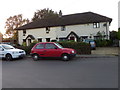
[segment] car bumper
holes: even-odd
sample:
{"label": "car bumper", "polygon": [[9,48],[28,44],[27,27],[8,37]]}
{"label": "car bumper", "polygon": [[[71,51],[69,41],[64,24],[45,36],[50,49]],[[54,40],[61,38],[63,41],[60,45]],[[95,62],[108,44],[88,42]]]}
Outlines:
{"label": "car bumper", "polygon": [[26,54],[21,54],[17,55],[14,55],[13,58],[22,58],[26,56]]}
{"label": "car bumper", "polygon": [[77,55],[75,54],[69,54],[70,56],[70,58],[73,58]]}

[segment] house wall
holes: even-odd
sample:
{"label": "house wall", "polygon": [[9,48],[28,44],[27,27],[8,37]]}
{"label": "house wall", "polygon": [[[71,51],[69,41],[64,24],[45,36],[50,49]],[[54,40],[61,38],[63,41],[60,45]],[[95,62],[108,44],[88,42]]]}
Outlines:
{"label": "house wall", "polygon": [[[55,40],[56,39],[55,28],[50,28],[50,30],[48,34],[46,34],[46,28],[39,28],[37,29],[30,29],[26,30],[26,33],[24,37],[23,34],[23,30],[18,31],[19,33],[19,44],[22,44],[23,43],[23,39],[26,39],[27,36],[30,35],[34,36],[35,40],[38,40],[38,38],[42,38],[42,41],[45,42],[46,42],[46,38],[50,38],[50,40]],[[33,41],[33,40],[32,39],[32,41]],[[27,41],[27,43],[28,43],[28,42]]]}
{"label": "house wall", "polygon": [[[50,40],[56,40],[56,38],[66,38],[70,33],[72,31],[78,35],[79,37],[84,36],[91,36],[92,34],[92,39],[94,35],[95,37],[97,33],[98,32],[100,31],[101,33],[104,32],[106,33],[104,34],[109,36],[109,21],[108,23],[107,21],[107,26],[104,26],[105,23],[106,25],[106,22],[102,22],[101,24],[100,22],[100,28],[93,28],[93,23],[88,24],[74,25],[65,26],[66,30],[65,31],[61,31],[61,27],[50,27],[50,31],[47,35],[46,32],[46,28],[30,29],[26,30],[26,34],[27,35],[23,36],[23,30],[19,30],[18,32],[19,32],[18,36],[19,34],[19,44],[22,44],[24,38],[25,40],[28,35],[33,35],[36,41],[37,40],[39,39],[37,38],[42,38],[42,41],[45,42],[46,42],[46,38],[50,38]],[[108,39],[110,38],[105,38]]]}
{"label": "house wall", "polygon": [[101,23],[100,24],[100,28],[93,28],[93,23],[91,24],[86,24],[78,25],[74,25],[66,26],[66,30],[65,31],[61,31],[61,29],[56,30],[56,35],[57,33],[58,37],[67,37],[71,31],[75,32],[79,37],[82,36],[90,36],[92,33],[93,36],[97,36],[96,35],[99,30],[101,32],[105,32],[105,36],[106,34],[109,35],[109,23],[107,23],[107,29],[106,26],[102,26],[107,22],[103,22]]}

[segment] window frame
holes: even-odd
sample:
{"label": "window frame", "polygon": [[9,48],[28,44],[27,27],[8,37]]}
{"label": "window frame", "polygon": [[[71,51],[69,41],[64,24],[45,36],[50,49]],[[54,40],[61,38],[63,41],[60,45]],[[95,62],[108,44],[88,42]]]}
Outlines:
{"label": "window frame", "polygon": [[26,30],[23,30],[23,36],[25,36],[26,32]]}
{"label": "window frame", "polygon": [[66,26],[61,26],[61,31],[66,31]]}
{"label": "window frame", "polygon": [[93,24],[93,28],[100,28],[100,23],[98,22],[94,23]]}
{"label": "window frame", "polygon": [[50,30],[50,27],[46,27],[46,34],[49,34]]}

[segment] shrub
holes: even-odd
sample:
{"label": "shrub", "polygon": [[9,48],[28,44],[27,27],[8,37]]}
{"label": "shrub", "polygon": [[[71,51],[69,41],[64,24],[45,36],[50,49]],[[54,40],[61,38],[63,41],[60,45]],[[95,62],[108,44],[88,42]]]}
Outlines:
{"label": "shrub", "polygon": [[112,41],[110,40],[95,40],[97,48],[98,47],[103,47],[112,46]]}
{"label": "shrub", "polygon": [[27,46],[27,44],[28,43],[24,42],[23,41],[22,46]]}
{"label": "shrub", "polygon": [[69,42],[57,42],[60,44],[65,48],[72,48],[76,50],[77,52],[77,54],[91,54],[91,49],[90,44],[82,42],[71,42],[67,41]]}

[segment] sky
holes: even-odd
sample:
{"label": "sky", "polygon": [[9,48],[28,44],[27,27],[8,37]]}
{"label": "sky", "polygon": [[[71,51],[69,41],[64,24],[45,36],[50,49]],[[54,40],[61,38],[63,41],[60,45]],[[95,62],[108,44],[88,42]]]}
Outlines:
{"label": "sky", "polygon": [[118,28],[120,28],[120,2],[119,0],[118,7]]}
{"label": "sky", "polygon": [[113,20],[110,27],[110,31],[114,30],[118,30],[118,3],[120,0],[2,0],[0,3],[0,12],[1,10],[0,17],[0,30],[3,34],[5,31],[5,23],[7,19],[11,16],[18,15],[18,14],[22,14],[23,16],[23,18],[27,18],[31,19],[36,11],[39,10],[46,8],[49,8],[53,10],[54,11],[60,12],[58,11],[61,10],[62,10],[63,15],[78,13],[81,13],[90,11],[96,13],[112,18]]}

